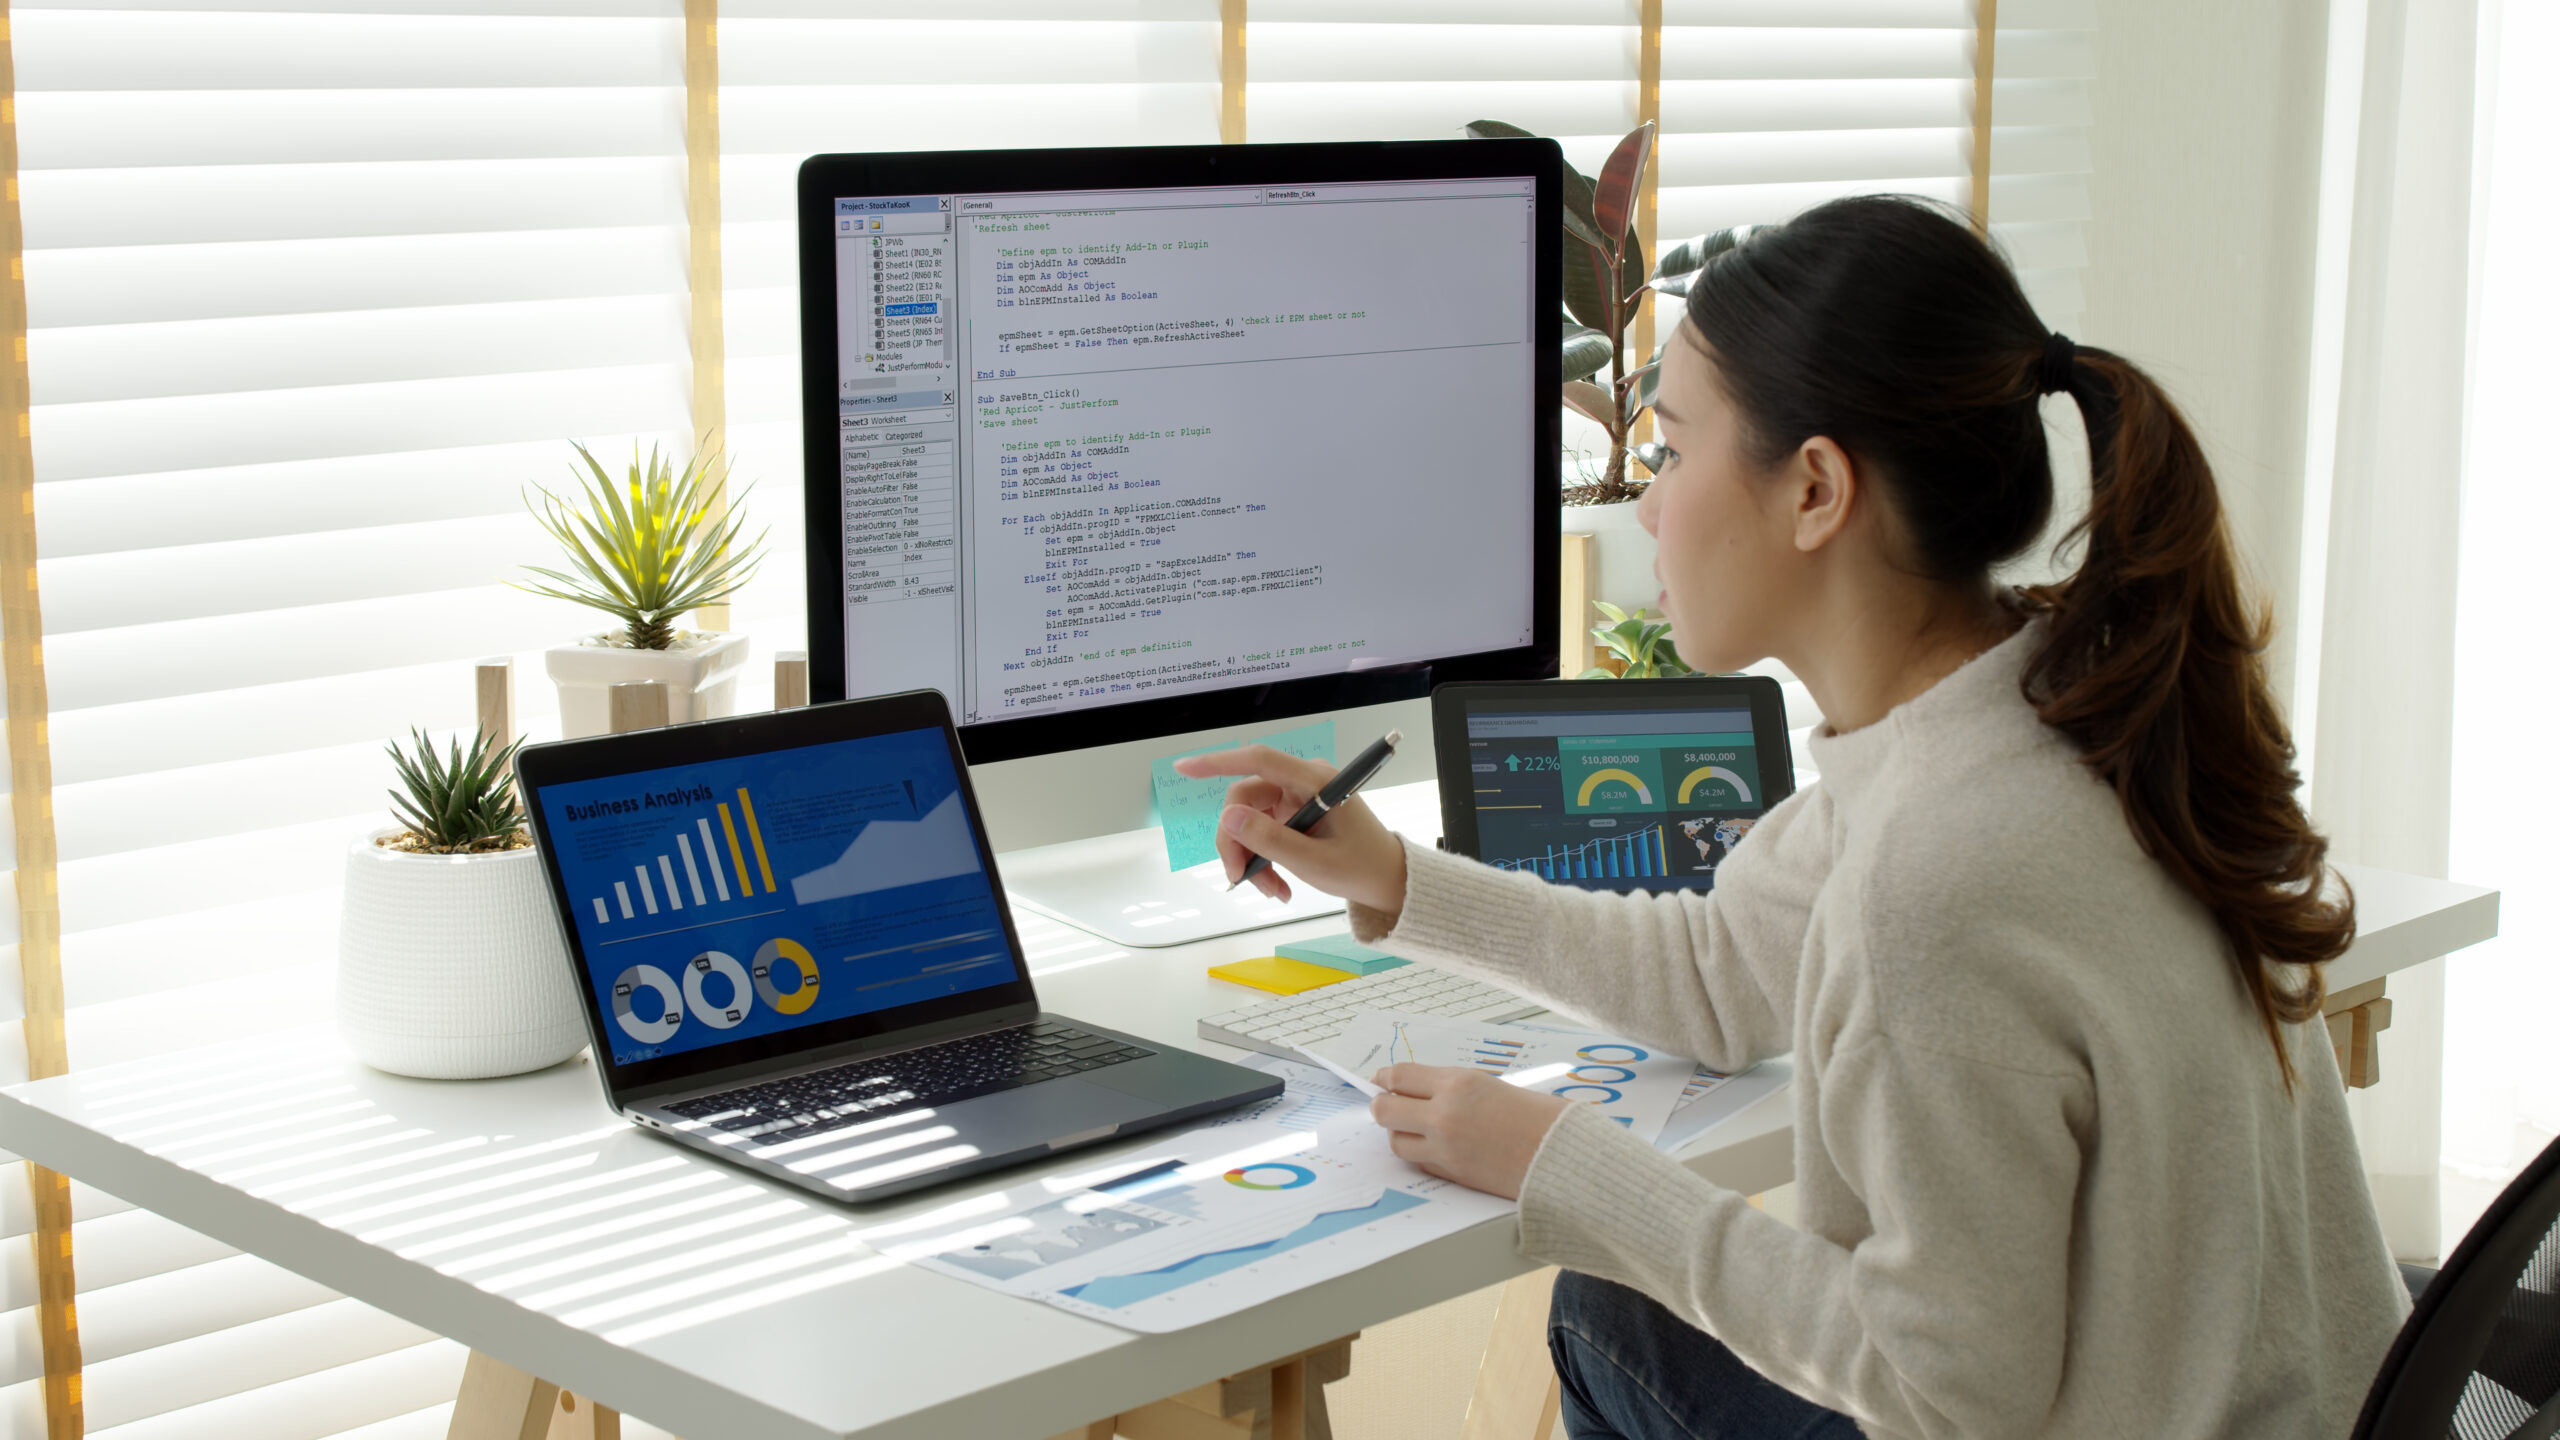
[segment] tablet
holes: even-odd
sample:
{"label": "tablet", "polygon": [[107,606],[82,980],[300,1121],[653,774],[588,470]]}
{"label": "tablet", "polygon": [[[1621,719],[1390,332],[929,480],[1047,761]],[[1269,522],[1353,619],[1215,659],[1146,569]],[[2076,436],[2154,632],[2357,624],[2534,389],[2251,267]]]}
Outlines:
{"label": "tablet", "polygon": [[1780,683],[1767,677],[1727,676],[1666,679],[1441,685],[1432,696],[1445,848],[1497,866],[1595,890],[1654,891],[1712,888],[1717,867],[1766,811],[1794,791],[1792,759]]}

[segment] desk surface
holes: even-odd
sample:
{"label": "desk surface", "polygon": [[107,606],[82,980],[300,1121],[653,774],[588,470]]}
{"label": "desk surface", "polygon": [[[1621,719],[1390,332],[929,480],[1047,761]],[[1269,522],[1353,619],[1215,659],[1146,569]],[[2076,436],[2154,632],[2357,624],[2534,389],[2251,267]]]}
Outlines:
{"label": "desk surface", "polygon": [[[367,1070],[323,1028],[77,1073],[0,1092],[0,1145],[679,1434],[731,1437],[1045,1436],[1505,1279],[1522,1271],[1507,1218],[1425,1245],[1372,1268],[1187,1331],[1144,1337],[879,1258],[857,1232],[1021,1181],[1030,1169],[855,1213],[652,1138],[610,1115],[584,1058],[533,1075],[473,1083],[412,1081]],[[1194,1020],[1256,997],[1204,975],[1204,967],[1340,928],[1339,917],[1159,951],[1121,953],[1052,928],[1027,940],[1046,1007],[1197,1049]],[[2355,983],[2494,934],[2496,892],[2374,872],[2354,872],[2367,928],[2334,984]],[[1689,1162],[1712,1179],[1750,1192],[1789,1176],[1789,1096],[1782,1089],[1713,1131]],[[1112,1150],[1081,1151],[1055,1168],[1085,1170]],[[1391,811],[1417,816],[1420,796],[1387,794]]]}

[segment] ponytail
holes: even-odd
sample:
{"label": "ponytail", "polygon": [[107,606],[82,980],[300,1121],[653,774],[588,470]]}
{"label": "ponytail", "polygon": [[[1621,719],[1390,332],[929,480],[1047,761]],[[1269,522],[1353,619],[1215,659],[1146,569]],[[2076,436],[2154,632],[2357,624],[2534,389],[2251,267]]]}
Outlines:
{"label": "ponytail", "polygon": [[[2298,805],[2294,747],[2269,689],[2261,659],[2273,626],[2266,608],[2246,600],[2213,478],[2196,438],[2172,402],[2142,370],[2110,352],[2083,347],[2068,386],[2087,423],[2092,461],[2092,506],[2075,533],[2085,546],[2083,562],[2069,581],[2026,591],[2029,605],[2050,617],[2043,643],[2026,664],[2021,686],[2043,720],[2073,740],[2089,769],[2114,790],[2138,843],[2211,912],[2276,1053],[2288,1089],[2296,1078],[2280,1027],[2319,1016],[2326,986],[2318,966],[2343,952],[2355,933],[2352,895],[2323,896],[2327,844]],[[2269,966],[2296,969],[2278,982]]]}
{"label": "ponytail", "polygon": [[2319,965],[2343,952],[2354,933],[2352,894],[2324,894],[2326,844],[2300,808],[2294,749],[2262,667],[2272,617],[2245,596],[2212,474],[2194,434],[2159,386],[2127,360],[2050,334],[1998,253],[1940,206],[1901,197],[1861,197],[1831,202],[1755,234],[1702,269],[1688,292],[1688,313],[1742,422],[1752,459],[1772,466],[1816,434],[1829,437],[1877,476],[1919,567],[1938,580],[1976,582],[2035,542],[2051,510],[2054,489],[2037,397],[2064,390],[2079,404],[2089,432],[2093,480],[2091,510],[2074,530],[2085,557],[2070,580],[2022,592],[2048,629],[2021,676],[2024,695],[2116,794],[2136,842],[2211,913],[2291,1089],[2296,1077],[2282,1028],[2319,1015],[2325,988]]}

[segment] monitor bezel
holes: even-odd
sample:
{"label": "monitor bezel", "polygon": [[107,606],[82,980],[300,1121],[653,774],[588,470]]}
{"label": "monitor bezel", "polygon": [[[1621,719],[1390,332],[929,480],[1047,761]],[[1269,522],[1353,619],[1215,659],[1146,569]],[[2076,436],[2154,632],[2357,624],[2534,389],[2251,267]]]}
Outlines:
{"label": "monitor bezel", "polygon": [[841,580],[843,565],[839,488],[834,201],[849,196],[1129,189],[1192,185],[1349,183],[1529,175],[1536,184],[1533,339],[1531,492],[1531,642],[1524,646],[962,726],[960,738],[970,762],[981,764],[1423,697],[1436,682],[1533,680],[1557,675],[1560,649],[1559,582],[1561,391],[1561,151],[1546,138],[1433,141],[994,150],[818,155],[803,162],[798,175],[809,683],[812,700],[838,700],[849,694]]}
{"label": "monitor bezel", "polygon": [[1443,685],[1434,690],[1432,702],[1436,768],[1442,807],[1443,848],[1469,858],[1481,858],[1466,719],[1478,710],[1542,713],[1603,712],[1628,708],[1691,709],[1740,698],[1749,704],[1755,748],[1775,752],[1776,764],[1758,766],[1769,800],[1760,813],[1764,816],[1796,792],[1791,735],[1787,727],[1783,688],[1777,680],[1767,676],[1719,675],[1640,679]]}
{"label": "monitor bezel", "polygon": [[[1036,991],[947,704],[938,691],[924,690],[523,747],[514,761],[517,784],[591,1042],[591,1051],[612,1095],[662,1089],[786,1057],[812,1057],[857,1051],[887,1036],[983,1016],[991,1023],[1038,1013]],[[570,897],[554,854],[541,794],[545,787],[937,727],[945,739],[1015,975],[1011,980],[883,1010],[838,1018],[627,1064],[617,1062],[596,986],[591,980]]]}

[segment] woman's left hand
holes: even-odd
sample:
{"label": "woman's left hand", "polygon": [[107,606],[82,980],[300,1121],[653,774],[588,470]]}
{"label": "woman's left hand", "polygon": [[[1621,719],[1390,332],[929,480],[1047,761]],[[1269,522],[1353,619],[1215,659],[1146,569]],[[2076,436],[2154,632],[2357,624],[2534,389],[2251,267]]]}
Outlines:
{"label": "woman's left hand", "polygon": [[1515,1086],[1474,1068],[1398,1064],[1379,1071],[1372,1080],[1387,1092],[1372,1100],[1372,1116],[1390,1132],[1393,1152],[1430,1173],[1499,1196],[1516,1199],[1530,1165],[1548,1130],[1572,1101]]}

